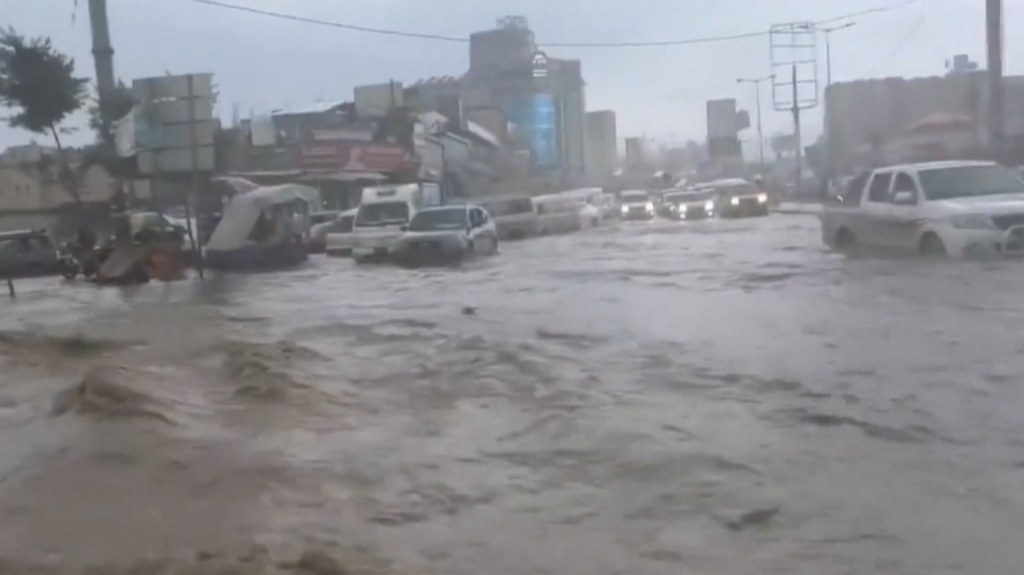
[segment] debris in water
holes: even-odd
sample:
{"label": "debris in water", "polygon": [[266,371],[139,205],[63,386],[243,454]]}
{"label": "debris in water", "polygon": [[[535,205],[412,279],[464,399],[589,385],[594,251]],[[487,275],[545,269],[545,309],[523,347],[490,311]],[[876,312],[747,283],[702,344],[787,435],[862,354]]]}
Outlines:
{"label": "debris in water", "polygon": [[739,531],[749,527],[765,527],[780,512],[780,506],[776,505],[771,507],[761,508],[743,512],[725,519],[725,524],[730,530]]}
{"label": "debris in water", "polygon": [[150,418],[172,425],[175,423],[158,409],[157,401],[145,394],[129,388],[127,384],[128,370],[122,367],[113,366],[98,366],[89,370],[78,384],[59,392],[54,396],[51,406],[51,416],[57,417],[70,413],[109,418]]}
{"label": "debris in water", "polygon": [[462,314],[465,315],[475,315],[476,313],[476,308],[473,306],[468,306],[468,305],[462,307]]}
{"label": "debris in water", "polygon": [[311,575],[348,575],[349,571],[335,558],[321,551],[311,550],[306,550],[301,555],[296,563],[296,568],[301,572],[305,572]]}

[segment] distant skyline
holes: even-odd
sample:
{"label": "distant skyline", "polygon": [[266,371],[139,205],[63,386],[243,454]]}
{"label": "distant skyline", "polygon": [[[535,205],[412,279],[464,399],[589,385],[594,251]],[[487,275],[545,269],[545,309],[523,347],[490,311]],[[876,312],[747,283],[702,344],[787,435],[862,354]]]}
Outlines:
{"label": "distant skyline", "polygon": [[[353,86],[396,80],[407,84],[431,76],[462,74],[468,63],[468,44],[359,32],[244,13],[182,0],[109,0],[110,23],[115,52],[115,70],[120,79],[171,73],[214,72],[220,91],[219,115],[228,121],[236,104],[244,115],[324,100],[351,99]],[[628,2],[565,0],[491,0],[487,2],[400,0],[351,1],[323,0],[223,0],[230,3],[305,17],[364,26],[465,38],[472,32],[492,28],[499,17],[518,14],[527,17],[539,43],[612,43],[673,40],[761,32],[778,23],[819,20],[868,9],[907,4],[898,0],[854,0],[818,2],[799,0],[632,0]],[[654,47],[546,48],[553,57],[582,59],[589,110],[610,109],[617,113],[619,137],[642,136],[664,142],[704,139],[706,100],[732,97],[755,118],[754,87],[735,83],[737,78],[770,74],[768,37],[761,36],[713,43]],[[965,53],[985,67],[984,5],[978,0],[919,0],[895,10],[853,18],[857,25],[832,35],[833,77],[836,82],[872,77],[941,75],[953,55]],[[50,36],[56,47],[74,57],[80,75],[94,77],[86,0],[82,0],[73,23],[73,0],[0,0],[0,20],[28,36]],[[1024,3],[1006,2],[1006,73],[1023,72],[1024,43],[1015,38],[1013,22],[1024,22]],[[789,115],[772,111],[769,90],[763,90],[766,134],[792,129]],[[821,131],[821,107],[805,114],[804,138],[812,138]],[[1,127],[0,146],[29,142],[33,135]],[[90,141],[82,116],[74,122],[83,129],[72,139],[76,145]],[[819,39],[819,80],[824,88],[824,41]],[[746,131],[741,138],[756,141],[756,135]]]}

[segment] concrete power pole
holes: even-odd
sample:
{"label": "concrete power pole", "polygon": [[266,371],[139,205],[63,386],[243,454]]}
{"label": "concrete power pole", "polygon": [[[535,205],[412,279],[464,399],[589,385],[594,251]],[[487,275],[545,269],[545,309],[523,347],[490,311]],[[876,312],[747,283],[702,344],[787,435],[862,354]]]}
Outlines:
{"label": "concrete power pole", "polygon": [[[112,92],[116,87],[113,59],[114,51],[111,42],[106,0],[89,0],[89,9],[92,44],[92,51],[94,59],[96,74],[96,79],[98,95],[101,101],[101,110],[104,97]],[[108,122],[110,118],[103,118],[104,123]]]}
{"label": "concrete power pole", "polygon": [[1002,0],[986,0],[986,26],[989,93],[989,114],[988,118],[989,126],[989,144],[999,146],[1005,143],[1005,120],[1003,78],[1003,13]]}

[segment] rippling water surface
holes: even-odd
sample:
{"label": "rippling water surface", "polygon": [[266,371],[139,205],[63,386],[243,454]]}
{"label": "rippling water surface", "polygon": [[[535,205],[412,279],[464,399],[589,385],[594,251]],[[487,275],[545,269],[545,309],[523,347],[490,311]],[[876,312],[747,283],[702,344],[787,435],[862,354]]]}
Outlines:
{"label": "rippling water surface", "polygon": [[0,303],[0,558],[0,573],[72,572],[89,565],[137,572],[244,573],[306,553],[303,568],[336,557],[353,573],[487,575],[984,573],[1014,575],[1024,572],[1024,387],[1023,274],[1019,264],[957,264],[843,259],[821,250],[813,217],[777,216],[734,222],[636,224],[503,246],[502,256],[456,270],[409,271],[321,258],[294,272],[115,290],[48,280],[21,283],[19,300]]}

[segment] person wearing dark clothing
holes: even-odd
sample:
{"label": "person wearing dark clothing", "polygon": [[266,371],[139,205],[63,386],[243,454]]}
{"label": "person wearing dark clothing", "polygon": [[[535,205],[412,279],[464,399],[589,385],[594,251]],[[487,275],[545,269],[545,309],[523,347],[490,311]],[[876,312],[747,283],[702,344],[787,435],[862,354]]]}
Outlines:
{"label": "person wearing dark clothing", "polygon": [[98,241],[95,233],[92,229],[83,226],[83,227],[79,229],[77,238],[80,247],[87,250],[93,249]]}

